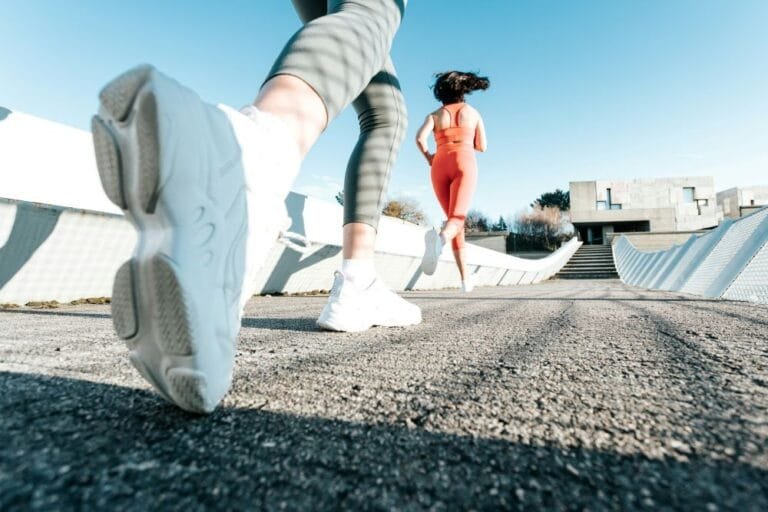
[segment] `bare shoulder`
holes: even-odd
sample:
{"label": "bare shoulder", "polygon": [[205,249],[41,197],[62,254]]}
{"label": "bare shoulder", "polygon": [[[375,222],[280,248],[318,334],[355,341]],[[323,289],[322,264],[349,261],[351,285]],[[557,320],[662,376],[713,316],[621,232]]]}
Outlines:
{"label": "bare shoulder", "polygon": [[468,104],[466,104],[464,108],[463,107],[462,112],[474,117],[478,118],[481,117],[479,111],[472,106]]}
{"label": "bare shoulder", "polygon": [[440,113],[444,111],[444,107],[440,107],[436,109],[429,113],[427,117],[431,117],[436,118]]}
{"label": "bare shoulder", "polygon": [[461,117],[464,123],[470,123],[468,124],[478,123],[482,119],[479,111],[467,103],[461,110]]}

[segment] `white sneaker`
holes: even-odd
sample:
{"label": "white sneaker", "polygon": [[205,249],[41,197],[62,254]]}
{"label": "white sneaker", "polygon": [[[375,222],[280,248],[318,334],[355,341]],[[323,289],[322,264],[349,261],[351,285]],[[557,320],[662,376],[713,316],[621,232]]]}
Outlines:
{"label": "white sneaker", "polygon": [[425,233],[425,250],[421,265],[422,272],[427,275],[433,275],[436,270],[441,253],[443,249],[443,243],[442,239],[434,228],[433,228]]}
{"label": "white sneaker", "polygon": [[406,326],[419,324],[422,320],[421,311],[419,307],[405,300],[385,286],[381,280],[376,278],[370,286],[364,289],[359,289],[341,273],[336,271],[333,286],[328,300],[317,321],[317,325],[322,328],[335,331],[350,332],[364,331],[374,326]]}
{"label": "white sneaker", "polygon": [[[99,174],[107,196],[120,207],[139,233],[133,257],[117,270],[112,299],[112,318],[118,336],[125,340],[130,350],[130,361],[161,395],[185,410],[199,413],[212,411],[230,388],[242,308],[253,292],[253,277],[274,244],[285,216],[284,198],[298,167],[298,152],[281,155],[280,137],[231,109],[222,109],[203,103],[196,94],[147,65],[130,70],[109,83],[100,93],[101,109],[91,122]],[[249,178],[258,180],[258,186],[248,185]]]}
{"label": "white sneaker", "polygon": [[474,275],[471,275],[461,282],[461,291],[464,293],[468,293],[472,292],[474,288],[476,283],[476,279]]}

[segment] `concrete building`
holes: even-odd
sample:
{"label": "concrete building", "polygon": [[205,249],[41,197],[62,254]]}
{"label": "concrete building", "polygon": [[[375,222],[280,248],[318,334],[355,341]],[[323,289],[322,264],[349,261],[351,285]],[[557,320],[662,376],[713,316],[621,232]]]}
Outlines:
{"label": "concrete building", "polygon": [[469,232],[465,234],[465,239],[468,243],[506,254],[507,252],[507,236],[510,234],[506,231],[502,231],[500,232],[489,232],[485,233],[473,232]]}
{"label": "concrete building", "polygon": [[665,232],[692,231],[714,227],[719,223],[713,177],[681,177],[644,180],[620,181],[590,181],[570,182],[570,217],[580,239],[587,244],[599,244],[608,243],[611,234],[629,232]]}
{"label": "concrete building", "polygon": [[758,210],[762,207],[768,206],[768,186],[754,186],[752,187],[735,187],[717,193],[716,198],[717,204],[725,218],[738,218]]}

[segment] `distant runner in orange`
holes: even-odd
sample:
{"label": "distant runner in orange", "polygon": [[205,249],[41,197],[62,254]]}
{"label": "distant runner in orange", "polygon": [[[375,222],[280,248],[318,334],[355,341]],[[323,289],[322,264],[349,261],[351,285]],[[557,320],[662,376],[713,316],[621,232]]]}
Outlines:
{"label": "distant runner in orange", "polygon": [[[431,180],[438,200],[448,219],[439,235],[434,228],[425,234],[425,252],[421,268],[426,275],[434,274],[444,245],[450,240],[462,282],[462,291],[471,292],[474,286],[473,279],[467,275],[464,260],[464,224],[476,186],[478,172],[475,151],[484,152],[488,146],[482,118],[478,111],[465,102],[465,96],[473,91],[487,89],[490,83],[487,77],[480,77],[473,73],[454,71],[437,74],[433,90],[436,98],[443,105],[428,115],[417,133],[416,144],[431,166]],[[429,152],[427,141],[430,132],[434,133],[437,148],[434,154]]]}

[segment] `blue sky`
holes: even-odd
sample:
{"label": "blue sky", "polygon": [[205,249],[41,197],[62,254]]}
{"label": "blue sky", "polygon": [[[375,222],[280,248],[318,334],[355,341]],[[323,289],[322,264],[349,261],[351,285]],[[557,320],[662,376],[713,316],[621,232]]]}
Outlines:
{"label": "blue sky", "polygon": [[[435,223],[442,218],[428,182],[428,170],[412,139],[423,117],[436,106],[429,87],[434,72],[451,69],[476,70],[491,78],[491,89],[468,98],[484,114],[489,140],[489,152],[480,156],[480,180],[474,206],[494,218],[519,211],[542,192],[566,187],[571,180],[647,178],[682,175],[714,175],[717,189],[768,183],[768,1],[758,0],[411,0],[392,52],[410,111],[410,129],[391,181],[390,197],[407,195],[418,200]],[[288,0],[167,1],[0,0],[4,20],[0,35],[0,105],[86,129],[102,84],[137,63],[149,62],[197,91],[205,100],[239,106],[250,102],[283,43],[300,25]],[[337,119],[309,155],[295,189],[330,199],[341,187],[347,156],[357,136],[357,121],[350,110]]]}

